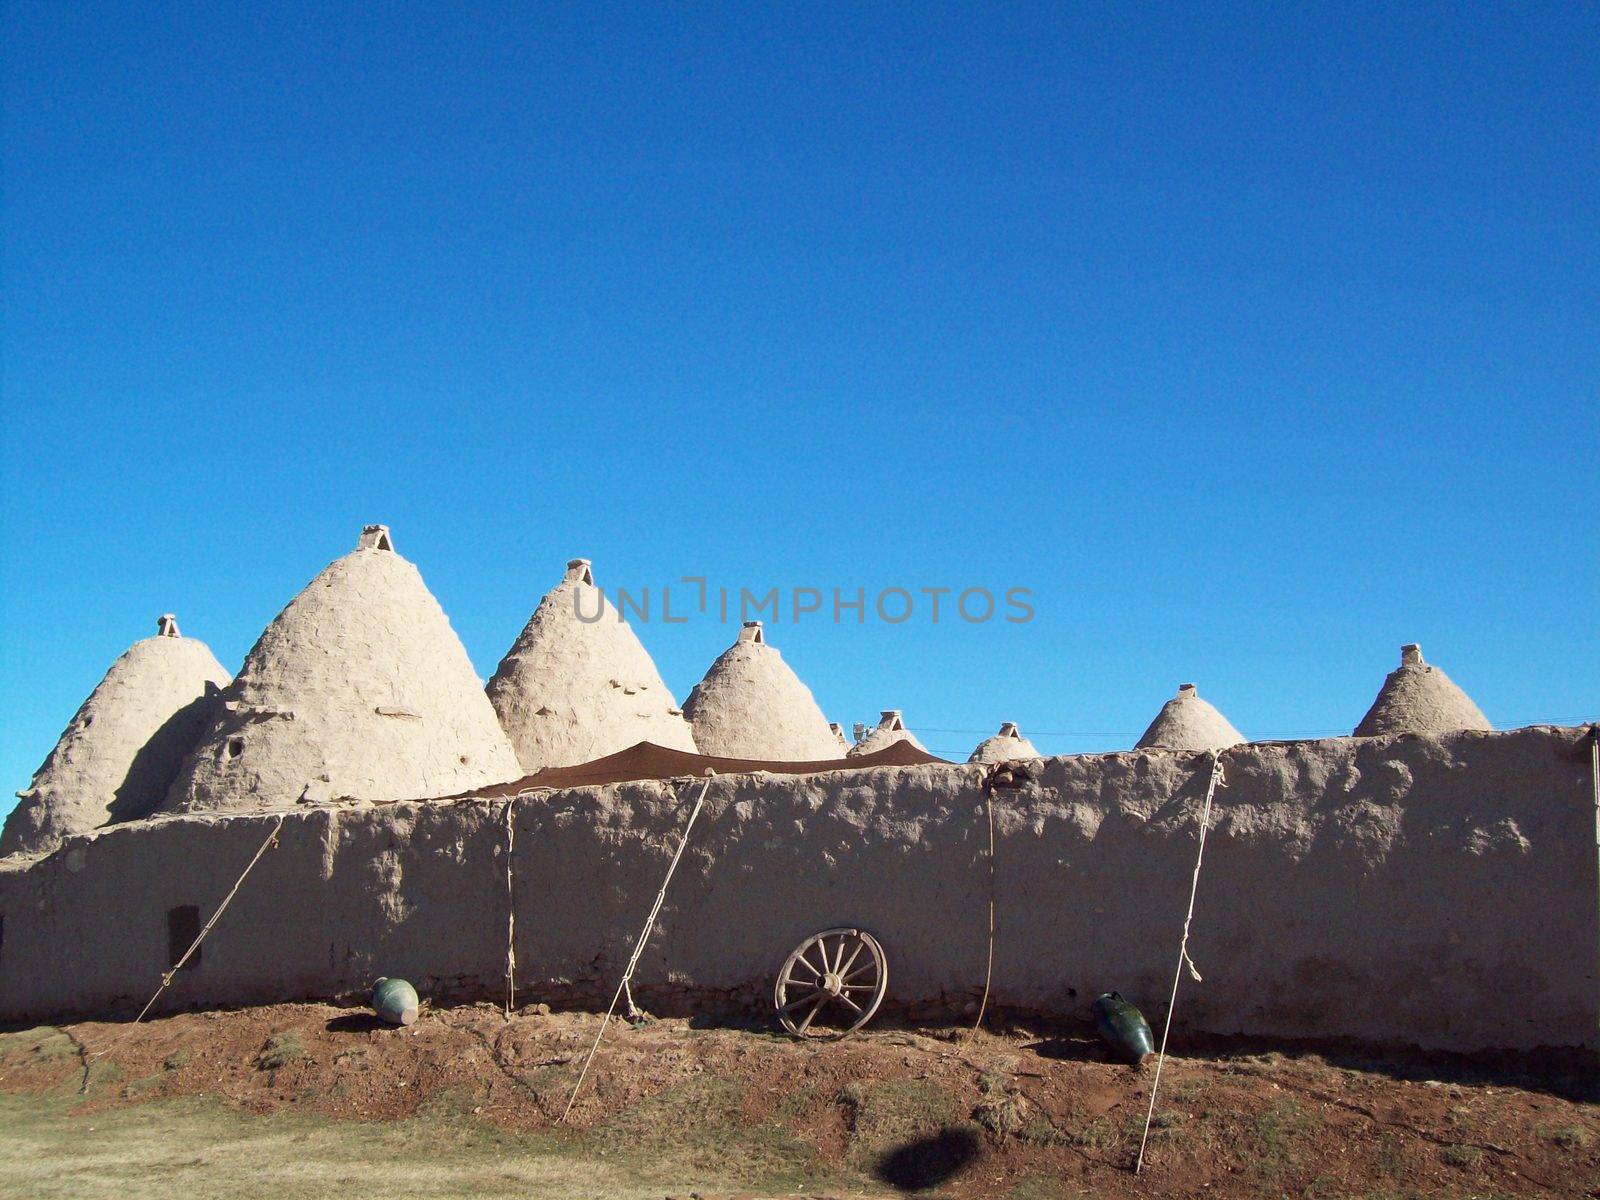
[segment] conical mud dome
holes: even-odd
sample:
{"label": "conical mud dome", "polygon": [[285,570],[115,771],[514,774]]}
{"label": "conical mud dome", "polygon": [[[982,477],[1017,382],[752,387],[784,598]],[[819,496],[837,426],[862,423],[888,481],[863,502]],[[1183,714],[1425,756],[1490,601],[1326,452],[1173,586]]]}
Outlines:
{"label": "conical mud dome", "polygon": [[587,762],[646,741],[674,749],[693,751],[697,748],[682,712],[633,630],[594,585],[589,561],[576,559],[569,562],[564,580],[544,597],[488,684],[488,694],[526,772]]}
{"label": "conical mud dome", "polygon": [[1219,750],[1245,742],[1245,738],[1214,706],[1198,697],[1194,684],[1186,683],[1180,685],[1176,696],[1165,704],[1135,746],[1140,749]]}
{"label": "conical mud dome", "polygon": [[772,646],[766,643],[761,622],[746,622],[734,644],[718,657],[684,703],[701,753],[728,757],[790,762],[836,759],[840,751],[837,739],[810,692]]}
{"label": "conical mud dome", "polygon": [[183,766],[164,807],[173,811],[245,810],[342,797],[370,800],[417,799],[447,795],[517,778],[521,770],[463,647],[415,567],[395,553],[386,527],[368,526],[356,550],[326,567],[266,628],[223,698],[223,707]]}
{"label": "conical mud dome", "polygon": [[24,792],[0,835],[0,855],[43,852],[54,848],[62,838],[116,821],[141,817],[161,804],[187,753],[194,747],[213,712],[219,689],[229,683],[229,676],[202,641],[181,637],[171,614],[160,617],[157,635],[134,643],[112,666],[78,711]]}
{"label": "conical mud dome", "polygon": [[1371,736],[1403,732],[1439,732],[1451,730],[1489,730],[1493,727],[1480,709],[1442,670],[1424,663],[1419,645],[1402,646],[1400,667],[1388,675],[1375,701],[1354,732],[1355,736]]}
{"label": "conical mud dome", "polygon": [[974,763],[994,763],[1041,756],[1031,742],[1021,736],[1015,723],[1005,721],[997,734],[979,743],[967,761]]}
{"label": "conical mud dome", "polygon": [[849,751],[849,757],[857,757],[877,752],[896,742],[905,741],[922,750],[926,749],[905,727],[900,710],[883,710],[879,724]]}

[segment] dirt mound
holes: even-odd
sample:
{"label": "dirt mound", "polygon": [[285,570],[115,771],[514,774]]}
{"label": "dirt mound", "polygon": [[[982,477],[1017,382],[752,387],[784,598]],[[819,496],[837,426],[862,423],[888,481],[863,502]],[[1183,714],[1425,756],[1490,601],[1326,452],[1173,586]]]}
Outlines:
{"label": "dirt mound", "polygon": [[[387,1028],[363,1010],[309,1004],[177,1015],[138,1026],[91,1022],[0,1034],[0,1112],[16,1114],[56,1105],[18,1135],[30,1159],[0,1158],[0,1192],[39,1177],[40,1164],[92,1183],[94,1166],[76,1162],[87,1127],[113,1138],[120,1112],[158,1105],[175,1132],[200,1111],[171,1105],[220,1102],[208,1121],[260,1114],[216,1143],[239,1147],[288,1117],[317,1132],[301,1170],[314,1171],[318,1154],[354,1153],[364,1185],[378,1189],[392,1163],[374,1121],[438,1149],[430,1168],[472,1170],[515,1152],[544,1171],[541,1195],[895,1194],[937,1187],[941,1195],[1014,1197],[1339,1196],[1600,1195],[1600,1088],[1592,1063],[1527,1056],[1506,1063],[1423,1057],[1361,1058],[1329,1047],[1287,1055],[1248,1045],[1192,1046],[1168,1061],[1144,1175],[1130,1174],[1152,1075],[1112,1062],[1086,1030],[1021,1026],[1004,1018],[969,1042],[960,1028],[877,1028],[844,1043],[796,1043],[759,1028],[704,1027],[674,1019],[611,1027],[567,1126],[558,1121],[600,1019],[592,1014],[521,1010],[509,1020],[489,1005],[427,1010],[412,1028]],[[529,1195],[526,1177],[452,1177],[437,1194]],[[335,1148],[339,1137],[363,1138],[360,1153]],[[185,1181],[192,1200],[213,1193]]]}

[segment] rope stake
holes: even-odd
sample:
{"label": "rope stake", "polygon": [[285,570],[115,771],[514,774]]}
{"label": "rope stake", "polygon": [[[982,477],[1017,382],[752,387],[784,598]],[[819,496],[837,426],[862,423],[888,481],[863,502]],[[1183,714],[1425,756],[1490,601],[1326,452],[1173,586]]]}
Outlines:
{"label": "rope stake", "polygon": [[[120,1037],[105,1049],[89,1056],[87,1061],[93,1061],[110,1053],[122,1044],[149,1012],[178,972],[198,949],[205,938],[223,915],[244,881],[269,848],[274,847],[287,814],[280,814],[271,830],[219,906],[181,957],[161,977],[160,985]],[[87,1070],[78,1094],[86,1094],[89,1082],[89,1074]]]}
{"label": "rope stake", "polygon": [[1198,982],[1201,977],[1187,951],[1205,845],[1215,791],[1220,779],[1221,752],[1213,750],[1209,780],[1200,821],[1199,840],[1187,912],[1184,921],[1177,965],[1165,1020],[1156,1070],[1151,1089],[1150,1100],[1135,1167],[1135,1175],[1141,1172],[1158,1092],[1179,983],[1186,970]]}
{"label": "rope stake", "polygon": [[605,1032],[620,1000],[628,986],[664,902],[665,895],[685,849],[715,773],[707,767],[707,777],[686,824],[681,839],[636,945],[602,1022],[601,1027],[587,1056],[561,1118],[562,1123],[566,1122],[580,1091]]}

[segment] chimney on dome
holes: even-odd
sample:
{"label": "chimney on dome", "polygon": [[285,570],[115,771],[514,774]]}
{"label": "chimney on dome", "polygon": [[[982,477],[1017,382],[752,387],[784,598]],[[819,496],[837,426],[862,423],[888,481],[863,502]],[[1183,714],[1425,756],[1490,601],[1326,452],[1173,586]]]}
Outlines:
{"label": "chimney on dome", "polygon": [[393,552],[394,550],[389,528],[382,524],[371,524],[364,526],[358,541],[357,549],[374,549]]}
{"label": "chimney on dome", "polygon": [[1194,697],[1198,694],[1195,683],[1183,683],[1179,685],[1177,692],[1177,698],[1189,698]]}
{"label": "chimney on dome", "polygon": [[763,623],[758,620],[744,622],[737,640],[741,642],[752,642],[756,644],[764,644]]}
{"label": "chimney on dome", "polygon": [[1406,644],[1401,647],[1401,667],[1425,665],[1419,644]]}
{"label": "chimney on dome", "polygon": [[1015,722],[1006,721],[1002,723],[998,736],[1013,738],[1020,738],[1018,726]]}
{"label": "chimney on dome", "polygon": [[583,558],[575,558],[567,561],[564,581],[576,581],[590,586],[594,586],[591,560]]}
{"label": "chimney on dome", "polygon": [[181,636],[178,627],[174,614],[168,613],[158,617],[157,636],[177,638]]}

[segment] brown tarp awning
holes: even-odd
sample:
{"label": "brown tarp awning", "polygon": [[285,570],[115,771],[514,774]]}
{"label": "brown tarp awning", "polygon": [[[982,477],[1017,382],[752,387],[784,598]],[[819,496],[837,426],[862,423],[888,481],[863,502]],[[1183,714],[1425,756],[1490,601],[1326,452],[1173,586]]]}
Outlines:
{"label": "brown tarp awning", "polygon": [[775,774],[800,775],[888,766],[904,766],[947,763],[903,740],[871,754],[850,758],[796,762],[728,758],[687,752],[644,742],[584,764],[546,768],[518,780],[474,790],[468,795],[486,798],[509,797],[537,788],[564,788],[631,781],[703,776],[708,768],[720,776],[761,771]]}

